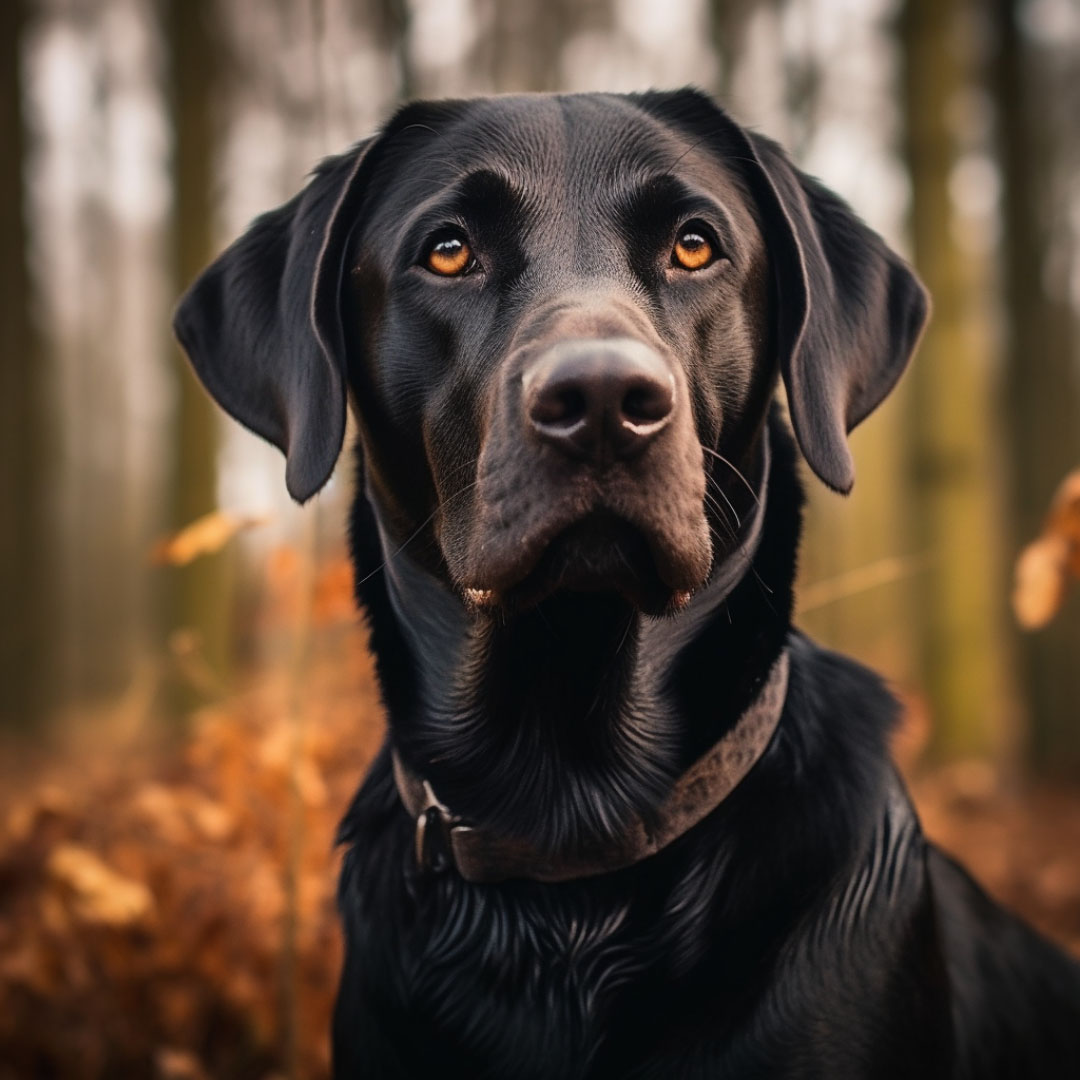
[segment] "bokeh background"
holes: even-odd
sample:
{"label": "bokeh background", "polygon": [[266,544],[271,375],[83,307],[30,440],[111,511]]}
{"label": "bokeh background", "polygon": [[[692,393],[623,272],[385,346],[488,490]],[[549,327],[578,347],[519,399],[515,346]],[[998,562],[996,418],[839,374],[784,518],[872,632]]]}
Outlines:
{"label": "bokeh background", "polygon": [[1080,950],[1080,605],[1074,594],[1045,629],[1022,633],[1009,607],[1015,557],[1038,532],[1058,484],[1080,459],[1080,3],[1068,0],[2,0],[0,25],[0,1077],[315,1077],[327,1075],[327,1025],[340,948],[333,911],[333,827],[380,737],[382,722],[341,543],[353,472],[346,454],[328,488],[303,510],[288,504],[278,453],[224,418],[195,383],[169,335],[169,312],[183,286],[255,215],[294,194],[315,162],[371,131],[405,98],[529,90],[626,90],[695,84],[715,92],[739,120],[776,138],[915,263],[935,298],[934,321],[902,386],[854,438],[859,479],[846,501],[811,483],[799,621],[812,635],[881,669],[906,707],[896,747],[932,833],[970,861],[983,881],[1065,943]]}

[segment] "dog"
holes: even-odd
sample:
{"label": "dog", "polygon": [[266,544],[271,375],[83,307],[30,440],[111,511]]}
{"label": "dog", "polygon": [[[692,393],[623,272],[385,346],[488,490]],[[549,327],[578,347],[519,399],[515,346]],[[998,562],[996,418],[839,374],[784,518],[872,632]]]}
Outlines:
{"label": "dog", "polygon": [[[836,196],[799,171],[774,142],[741,127],[700,91],[543,95],[408,104],[374,137],[323,163],[295,199],[260,218],[194,284],[179,305],[174,328],[209,393],[237,420],[285,451],[288,492],[304,502],[325,484],[341,451],[349,403],[358,423],[358,489],[349,525],[359,601],[367,613],[389,735],[340,827],[346,851],[339,894],[346,953],[332,1031],[336,1077],[1030,1078],[1080,1076],[1080,967],[986,897],[961,868],[927,841],[886,749],[898,706],[874,673],[809,641],[790,622],[802,500],[798,455],[827,487],[846,494],[855,476],[846,436],[894,387],[918,342],[929,304],[912,270]],[[772,399],[783,382],[791,426]]]}

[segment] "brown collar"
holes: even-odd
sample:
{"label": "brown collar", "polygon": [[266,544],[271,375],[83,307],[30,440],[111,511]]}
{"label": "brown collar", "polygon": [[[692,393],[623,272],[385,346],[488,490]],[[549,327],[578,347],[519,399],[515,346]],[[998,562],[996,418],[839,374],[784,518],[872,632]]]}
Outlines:
{"label": "brown collar", "polygon": [[731,729],[679,778],[658,810],[655,826],[648,828],[640,818],[627,829],[622,838],[597,849],[568,856],[546,855],[520,840],[484,828],[467,825],[439,801],[429,782],[420,778],[405,765],[394,750],[392,757],[394,778],[404,806],[416,822],[416,858],[422,869],[442,869],[449,858],[462,878],[472,883],[494,883],[515,877],[551,883],[600,875],[630,866],[654,854],[698,824],[734,790],[764,753],[778,724],[786,696],[790,660],[785,649],[776,662],[756,698]]}

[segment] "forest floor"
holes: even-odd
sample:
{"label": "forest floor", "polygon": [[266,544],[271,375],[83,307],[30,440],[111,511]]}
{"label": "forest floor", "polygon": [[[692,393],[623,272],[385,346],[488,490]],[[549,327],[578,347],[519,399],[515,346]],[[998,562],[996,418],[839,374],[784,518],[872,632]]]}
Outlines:
{"label": "forest floor", "polygon": [[[164,742],[129,717],[91,728],[85,723],[37,750],[4,748],[0,795],[0,1080],[30,1077],[268,1080],[279,1077],[327,1077],[330,1017],[341,952],[334,898],[339,859],[334,846],[335,827],[381,738],[382,721],[363,633],[350,608],[347,567],[333,565],[318,579],[309,662],[266,664],[248,687],[198,711],[187,732]],[[991,892],[1080,956],[1080,791],[1036,787],[1003,795],[992,769],[974,762],[928,774],[908,760],[908,773],[928,834],[964,861]],[[285,627],[292,615],[282,602],[271,621]],[[912,740],[901,733],[900,757],[910,759]]]}

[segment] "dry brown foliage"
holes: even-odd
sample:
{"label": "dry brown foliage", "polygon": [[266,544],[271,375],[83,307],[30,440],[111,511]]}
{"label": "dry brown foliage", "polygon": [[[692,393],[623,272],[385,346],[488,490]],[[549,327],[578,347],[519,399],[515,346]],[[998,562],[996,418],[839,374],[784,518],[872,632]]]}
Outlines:
{"label": "dry brown foliage", "polygon": [[[336,562],[320,575],[315,594],[316,653],[301,718],[289,714],[287,674],[263,676],[251,690],[201,712],[180,746],[107,747],[48,764],[38,776],[24,777],[0,804],[0,1077],[157,1077],[177,1079],[328,1075],[330,1013],[341,951],[334,898],[338,865],[333,846],[337,822],[381,737],[382,723],[364,639],[351,605],[349,567]],[[283,551],[270,562],[273,573],[285,579],[296,573],[296,557]],[[288,589],[279,589],[278,616],[289,617]]]}
{"label": "dry brown foliage", "polygon": [[151,562],[160,565],[184,566],[201,556],[214,553],[220,550],[240,532],[266,524],[270,519],[261,516],[241,515],[214,509],[171,535],[161,538],[154,546],[150,553]]}
{"label": "dry brown foliage", "polygon": [[[342,950],[334,899],[338,863],[334,853],[334,829],[382,736],[382,722],[365,641],[352,606],[350,569],[343,559],[329,564],[314,581],[312,663],[303,671],[302,716],[290,712],[288,643],[298,617],[299,554],[283,548],[267,562],[267,608],[262,617],[268,668],[248,690],[202,711],[180,741],[154,747],[97,738],[12,778],[0,799],[0,1080],[29,1077],[260,1080],[288,1076],[319,1078],[328,1076],[330,1016]],[[1080,796],[1042,790],[1004,802],[987,767],[968,764],[917,782],[916,792],[931,832],[967,861],[993,891],[1080,952]],[[909,767],[925,742],[925,715],[910,704],[897,749]]]}

